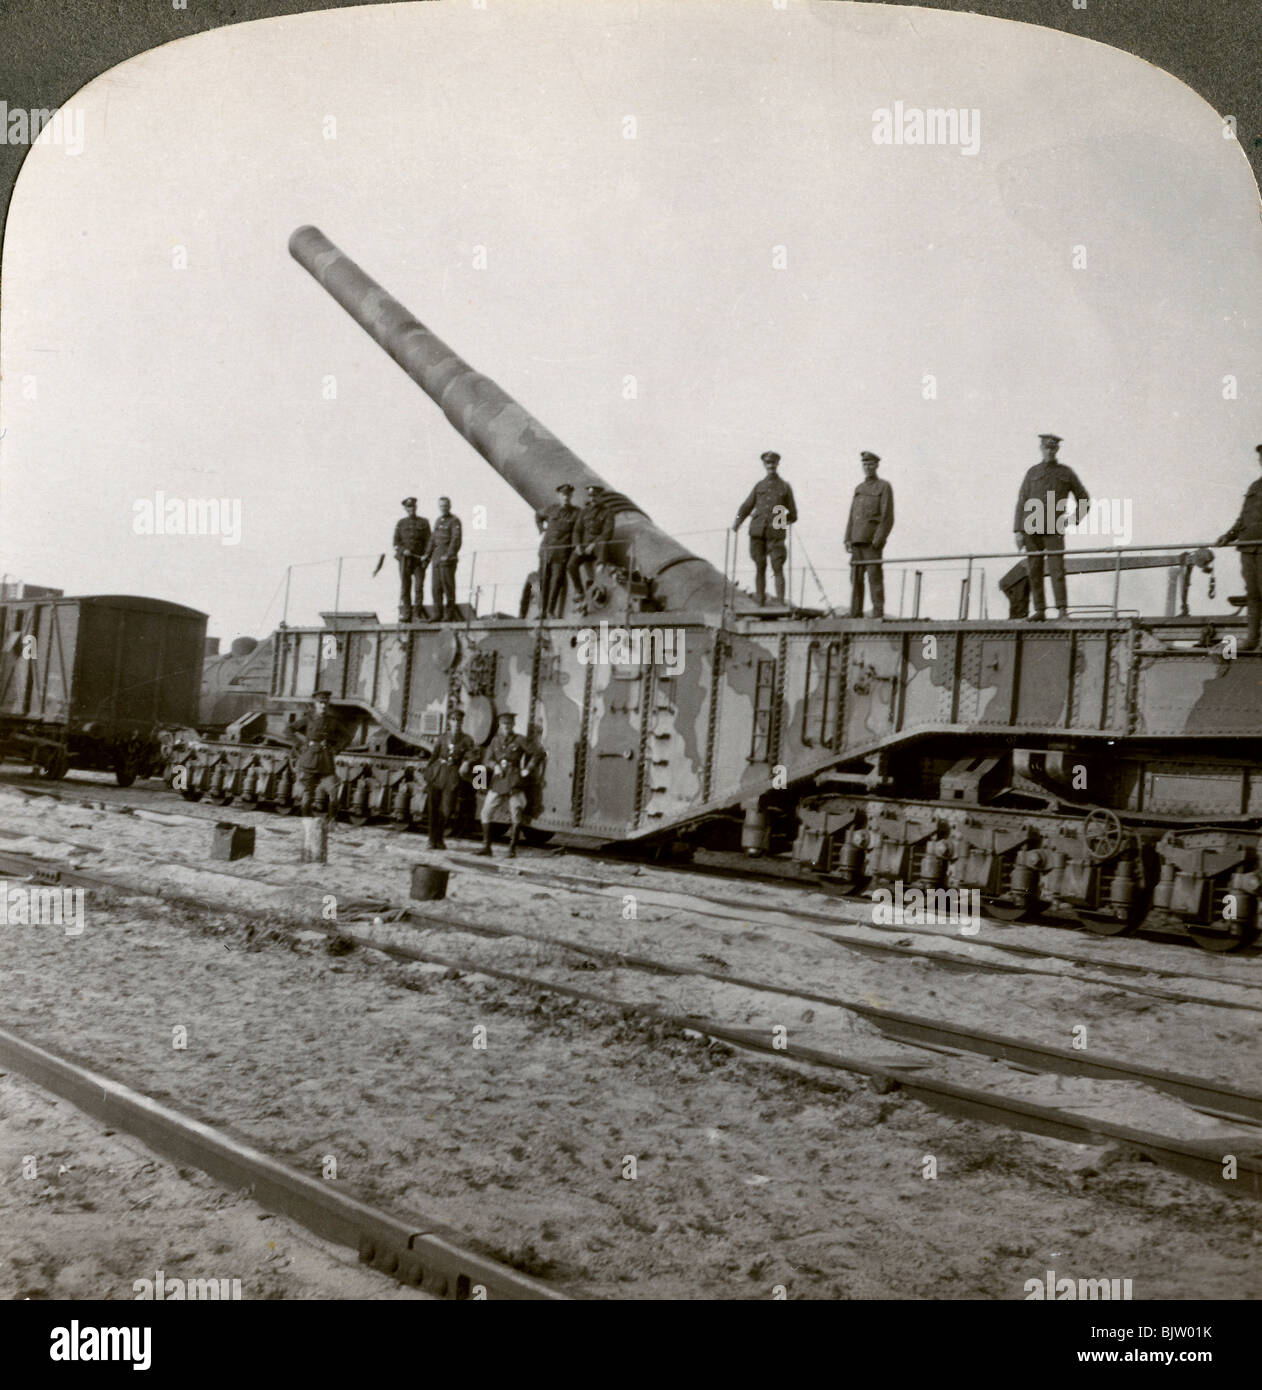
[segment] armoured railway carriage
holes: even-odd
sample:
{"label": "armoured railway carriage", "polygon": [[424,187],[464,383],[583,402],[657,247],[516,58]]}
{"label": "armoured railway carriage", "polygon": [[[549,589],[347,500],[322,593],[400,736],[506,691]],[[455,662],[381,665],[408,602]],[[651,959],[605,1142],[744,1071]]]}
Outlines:
{"label": "armoured railway carriage", "polygon": [[162,767],[161,735],[164,726],[187,726],[197,720],[207,615],[181,605],[136,596],[30,597],[0,603],[0,756],[34,762],[45,776],[58,779],[72,767],[113,770],[121,786]]}
{"label": "armoured railway carriage", "polygon": [[[857,893],[887,882],[929,890],[976,889],[999,917],[1068,912],[1098,932],[1117,933],[1151,920],[1184,928],[1209,949],[1236,949],[1255,938],[1261,877],[1262,656],[1229,654],[1239,619],[1089,617],[1033,626],[990,621],[866,621],[762,609],[620,495],[610,494],[616,537],[604,572],[561,619],[541,619],[536,598],[524,618],[468,618],[460,624],[379,624],[372,615],[324,615],[323,627],[282,628],[271,642],[270,718],[240,721],[236,738],[185,745],[170,768],[186,795],[294,807],[294,772],[276,712],[293,711],[318,688],[329,688],[348,734],[338,762],[340,804],[354,819],[421,817],[424,760],[455,706],[476,742],[489,740],[497,712],[511,709],[545,755],[534,792],[533,829],[595,844],[740,844],[748,853],[791,854],[803,869]],[[549,506],[561,481],[581,489],[598,477],[489,379],[473,370],[312,227],[293,235],[291,253],[444,411],[450,421],[537,512]],[[600,624],[632,648],[637,631],[668,638],[648,661],[590,660]]]}

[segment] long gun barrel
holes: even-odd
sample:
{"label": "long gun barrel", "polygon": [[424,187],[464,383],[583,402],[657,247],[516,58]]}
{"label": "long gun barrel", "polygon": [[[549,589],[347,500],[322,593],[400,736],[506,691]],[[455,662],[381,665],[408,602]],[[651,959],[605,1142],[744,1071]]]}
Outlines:
{"label": "long gun barrel", "polygon": [[[297,228],[289,240],[290,253],[442,410],[452,425],[537,513],[554,504],[560,483],[570,483],[581,500],[587,485],[607,483],[488,377],[472,368],[313,226]],[[725,582],[719,571],[656,526],[635,504],[617,495],[619,504],[615,520],[614,547],[633,559],[635,569],[651,583],[654,600],[667,611],[714,610],[723,606]],[[741,608],[748,604],[735,594],[736,604]]]}

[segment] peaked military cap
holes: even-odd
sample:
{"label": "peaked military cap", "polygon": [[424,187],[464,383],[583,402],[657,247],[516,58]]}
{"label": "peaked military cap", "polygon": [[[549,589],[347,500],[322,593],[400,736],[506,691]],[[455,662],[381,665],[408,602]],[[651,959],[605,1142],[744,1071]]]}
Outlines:
{"label": "peaked military cap", "polygon": [[515,722],[515,715],[513,712],[505,711],[498,714],[497,719],[499,721],[504,721]]}
{"label": "peaked military cap", "polygon": [[407,497],[402,500],[401,504],[405,507],[413,506],[417,506],[417,499],[414,497]]}
{"label": "peaked military cap", "polygon": [[312,699],[316,701],[322,700],[327,701],[332,700],[331,691],[327,690],[319,690],[314,692]]}
{"label": "peaked military cap", "polygon": [[778,463],[780,460],[780,455],[773,451],[766,451],[761,456],[761,461],[765,463]]}
{"label": "peaked military cap", "polygon": [[589,493],[598,493],[603,491],[603,487],[598,484],[589,484],[585,490]]}
{"label": "peaked military cap", "polygon": [[870,451],[863,451],[860,455],[861,462],[870,462],[879,463],[881,457]]}
{"label": "peaked military cap", "polygon": [[1058,443],[1063,442],[1062,437],[1054,434],[1040,434],[1039,438],[1041,442],[1049,442]]}
{"label": "peaked military cap", "polygon": [[575,491],[573,485],[567,482],[565,482],[557,486],[556,491],[562,493],[572,494]]}

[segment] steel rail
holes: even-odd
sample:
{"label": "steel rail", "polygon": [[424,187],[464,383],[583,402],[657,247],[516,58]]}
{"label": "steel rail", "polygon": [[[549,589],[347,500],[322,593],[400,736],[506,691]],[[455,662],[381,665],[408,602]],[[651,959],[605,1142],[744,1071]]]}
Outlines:
{"label": "steel rail", "polygon": [[[943,1113],[1084,1144],[1120,1143],[1136,1149],[1161,1165],[1225,1189],[1227,1194],[1262,1198],[1262,1134],[1231,1135],[1231,1151],[1209,1141],[1195,1143],[1050,1106],[958,1084],[940,1078],[915,1076],[927,1063],[882,1061],[773,1040],[769,1032],[731,1026],[705,1017],[682,1014],[475,961],[441,955],[346,932],[345,926],[328,927],[306,914],[291,914],[307,928],[331,937],[348,933],[359,943],[395,959],[439,965],[463,974],[479,974],[527,989],[596,1004],[728,1042],[745,1049],[873,1079],[885,1087],[902,1089],[907,1095]],[[95,880],[96,886],[180,902],[205,910],[208,904],[185,893],[172,893],[101,877]],[[264,917],[273,924],[283,915],[277,908],[249,909],[233,908],[242,917]],[[1237,1179],[1227,1180],[1223,1171],[1229,1156],[1235,1161]],[[406,1247],[392,1245],[386,1258],[399,1262]]]}
{"label": "steel rail", "polygon": [[0,1063],[66,1100],[95,1119],[133,1135],[156,1152],[177,1163],[195,1167],[232,1190],[243,1189],[265,1209],[292,1218],[319,1236],[359,1251],[360,1260],[399,1280],[442,1298],[462,1300],[477,1297],[523,1300],[564,1300],[567,1296],[513,1269],[461,1247],[459,1235],[445,1225],[420,1218],[403,1220],[340,1192],[329,1182],[312,1179],[224,1132],[185,1115],[109,1077],[0,1028]]}

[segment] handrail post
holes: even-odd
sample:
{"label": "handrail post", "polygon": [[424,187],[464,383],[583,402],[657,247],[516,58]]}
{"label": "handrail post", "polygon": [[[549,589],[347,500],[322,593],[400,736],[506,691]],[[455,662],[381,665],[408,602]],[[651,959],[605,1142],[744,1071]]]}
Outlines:
{"label": "handrail post", "polygon": [[967,559],[967,566],[963,589],[963,611],[960,618],[966,620],[970,617],[971,603],[973,559],[971,554]]}
{"label": "handrail post", "polygon": [[1118,612],[1120,589],[1120,581],[1122,562],[1122,550],[1119,546],[1115,552],[1115,563],[1112,608],[1111,616],[1116,619]]}
{"label": "handrail post", "polygon": [[914,574],[913,599],[913,606],[912,619],[917,621],[920,617],[920,610],[923,572],[918,570]]}
{"label": "handrail post", "polygon": [[474,586],[474,578],[476,571],[476,564],[477,552],[474,550],[470,552],[470,564],[468,585],[471,605],[473,610],[473,616],[477,618],[477,600],[476,596],[477,592]]}
{"label": "handrail post", "polygon": [[290,591],[293,565],[287,566],[286,575],[285,590],[281,626],[287,626],[287,622],[290,597]]}
{"label": "handrail post", "polygon": [[904,618],[904,605],[906,590],[907,571],[905,569],[901,571],[899,608],[899,618]]}
{"label": "handrail post", "polygon": [[335,587],[334,610],[336,616],[340,611],[340,594],[342,582],[343,566],[344,557],[339,556],[337,562],[337,570]]}

